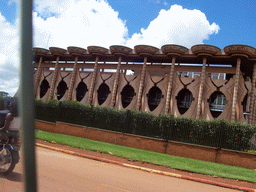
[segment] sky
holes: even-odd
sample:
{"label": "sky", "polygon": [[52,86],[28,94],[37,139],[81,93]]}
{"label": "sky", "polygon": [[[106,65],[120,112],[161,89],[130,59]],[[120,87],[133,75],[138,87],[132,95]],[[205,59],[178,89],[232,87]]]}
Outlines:
{"label": "sky", "polygon": [[[177,44],[190,48],[194,45],[199,44],[208,44],[216,46],[222,49],[228,45],[237,44],[243,44],[252,46],[256,48],[256,0],[180,0],[34,0],[32,13],[33,17],[33,46],[45,48],[54,47],[66,48],[69,46],[75,46],[86,48],[93,45],[100,46],[107,48],[112,45],[123,45],[132,48],[136,45],[143,44],[154,46],[159,48],[163,45],[168,44]],[[20,42],[20,11],[19,0],[0,0],[0,91],[8,92],[10,96],[13,96],[19,87],[19,78],[20,62],[19,58]]]}

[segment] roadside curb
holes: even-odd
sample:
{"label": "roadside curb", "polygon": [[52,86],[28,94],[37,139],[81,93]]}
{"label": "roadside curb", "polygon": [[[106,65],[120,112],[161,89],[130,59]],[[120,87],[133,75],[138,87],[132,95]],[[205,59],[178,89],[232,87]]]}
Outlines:
{"label": "roadside curb", "polygon": [[247,188],[238,186],[232,185],[227,184],[203,179],[191,177],[173,173],[156,170],[138,166],[133,165],[119,162],[97,157],[84,154],[78,153],[71,151],[58,148],[45,145],[37,143],[35,143],[35,145],[41,147],[68,154],[86,158],[103,162],[119,165],[125,167],[127,167],[145,171],[152,173],[154,173],[172,177],[184,179],[194,181],[203,183],[208,184],[214,185],[227,188],[250,192],[256,192],[256,189]]}

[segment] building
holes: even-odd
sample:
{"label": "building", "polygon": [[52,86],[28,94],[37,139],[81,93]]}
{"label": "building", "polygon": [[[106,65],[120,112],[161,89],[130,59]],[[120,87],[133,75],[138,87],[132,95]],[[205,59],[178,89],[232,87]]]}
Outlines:
{"label": "building", "polygon": [[114,45],[108,49],[96,46],[90,46],[86,49],[77,47],[69,47],[65,49],[54,47],[48,49],[38,48],[34,48],[35,90],[35,96],[44,100],[52,99],[65,100],[76,100],[86,104],[108,106],[117,109],[134,109],[151,112],[155,114],[167,114],[177,116],[183,116],[195,118],[212,119],[225,119],[231,121],[256,124],[256,93],[255,89],[256,81],[256,48],[245,45],[230,45],[222,49],[215,46],[202,44],[196,45],[189,49],[179,45],[168,44],[161,47],[161,49],[146,45],[137,45],[132,49],[124,46]]}
{"label": "building", "polygon": [[10,94],[9,93],[2,91],[0,91],[0,96],[5,97],[6,97]]}

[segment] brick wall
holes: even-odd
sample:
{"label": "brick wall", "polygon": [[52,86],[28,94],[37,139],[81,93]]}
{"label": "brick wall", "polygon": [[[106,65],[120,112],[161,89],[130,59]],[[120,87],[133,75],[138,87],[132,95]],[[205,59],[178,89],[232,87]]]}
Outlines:
{"label": "brick wall", "polygon": [[124,134],[116,132],[81,126],[59,122],[53,123],[36,120],[36,129],[49,132],[70,135],[100,141],[106,142],[129,147],[142,149],[151,151],[189,158],[206,161],[235,166],[242,167],[250,169],[256,169],[256,155],[247,153],[228,150],[218,150],[215,148],[177,142],[170,141],[166,142],[158,139],[150,138],[128,134]]}

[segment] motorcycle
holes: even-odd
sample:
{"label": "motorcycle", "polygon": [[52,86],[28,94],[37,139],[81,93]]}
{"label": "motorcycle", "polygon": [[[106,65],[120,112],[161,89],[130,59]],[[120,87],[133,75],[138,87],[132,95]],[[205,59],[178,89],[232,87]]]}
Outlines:
{"label": "motorcycle", "polygon": [[19,158],[20,143],[20,139],[19,130],[6,130],[4,131],[0,131],[0,174],[7,175],[12,172],[15,167],[15,165],[19,162],[20,156]]}
{"label": "motorcycle", "polygon": [[19,156],[20,144],[19,139],[20,137],[18,131],[5,131],[0,133],[1,134],[0,141],[0,174],[7,175],[12,172],[15,167],[15,166],[19,161],[20,157]]}

